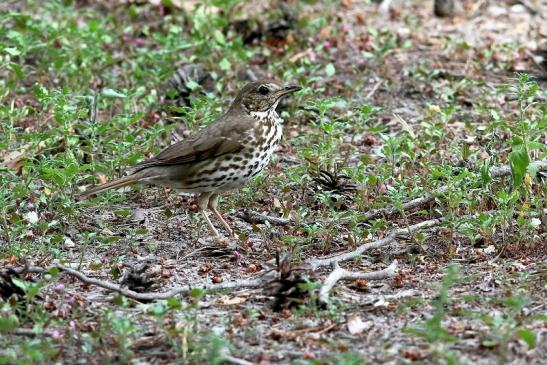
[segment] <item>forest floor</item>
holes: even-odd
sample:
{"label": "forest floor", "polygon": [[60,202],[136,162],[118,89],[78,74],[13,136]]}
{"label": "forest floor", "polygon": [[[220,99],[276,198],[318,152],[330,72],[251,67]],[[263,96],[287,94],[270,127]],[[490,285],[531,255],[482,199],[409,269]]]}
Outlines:
{"label": "forest floor", "polygon": [[[249,2],[218,0],[197,8],[195,1],[72,1],[28,1],[0,3],[0,220],[0,364],[224,364],[542,364],[547,356],[547,188],[545,183],[547,167],[547,5],[540,0],[466,2],[453,18],[434,17],[432,1],[395,1],[385,13],[376,4],[359,1]],[[77,199],[78,192],[123,174],[126,168],[200,129],[226,109],[240,86],[262,76],[300,84],[303,89],[278,107],[284,122],[284,138],[271,165],[245,188],[223,196],[220,207],[240,238],[222,244],[211,238],[193,198],[163,188],[143,186],[107,192],[88,200]],[[343,268],[356,273],[381,272],[378,277],[343,278],[325,292],[327,278],[339,265],[317,265],[318,260],[366,247],[350,258],[337,260]],[[178,295],[153,298],[178,287]],[[251,218],[266,215],[266,222]]]}

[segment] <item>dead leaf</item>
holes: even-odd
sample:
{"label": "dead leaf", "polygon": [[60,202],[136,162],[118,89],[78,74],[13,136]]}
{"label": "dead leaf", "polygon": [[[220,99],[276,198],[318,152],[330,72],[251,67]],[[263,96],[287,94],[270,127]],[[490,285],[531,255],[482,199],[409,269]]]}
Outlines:
{"label": "dead leaf", "polygon": [[246,273],[254,273],[260,270],[260,266],[253,263],[252,263],[248,265],[248,266],[245,270]]}
{"label": "dead leaf", "polygon": [[402,129],[407,132],[408,132],[410,136],[414,139],[416,138],[416,136],[412,128],[400,115],[393,113],[393,115],[398,122],[402,125]]}
{"label": "dead leaf", "polygon": [[241,304],[245,302],[246,301],[246,297],[238,296],[231,298],[230,298],[227,296],[223,296],[218,300],[218,304],[220,305],[224,305],[224,306]]}
{"label": "dead leaf", "polygon": [[214,284],[218,284],[222,282],[223,282],[223,278],[219,275],[218,274],[214,274],[214,275],[211,280]]}
{"label": "dead leaf", "polygon": [[13,151],[7,154],[8,155],[4,158],[4,162],[3,162],[6,167],[15,171],[17,175],[21,175],[22,171],[22,167],[25,160],[30,155],[28,151],[24,150],[25,151]]}
{"label": "dead leaf", "polygon": [[99,180],[99,185],[102,185],[107,183],[107,180],[106,175],[102,174],[98,173],[100,174],[97,174],[98,182]]}
{"label": "dead leaf", "polygon": [[341,2],[341,6],[344,8],[348,9],[352,7],[352,0],[342,0]]}
{"label": "dead leaf", "polygon": [[282,318],[288,319],[289,318],[292,316],[292,311],[290,309],[286,308],[283,308],[280,313]]}
{"label": "dead leaf", "polygon": [[401,349],[400,352],[403,357],[412,361],[417,361],[423,358],[423,355],[418,351],[414,349]]}
{"label": "dead leaf", "polygon": [[233,324],[238,327],[243,328],[247,325],[247,321],[245,317],[240,313],[237,313],[234,317],[232,321]]}
{"label": "dead leaf", "polygon": [[451,323],[448,327],[449,333],[453,335],[463,333],[465,329],[466,331],[467,325],[463,322],[453,322],[455,323]]}
{"label": "dead leaf", "polygon": [[146,210],[144,209],[138,208],[133,211],[133,213],[131,219],[134,222],[140,223],[144,223],[146,219]]}
{"label": "dead leaf", "polygon": [[370,330],[373,326],[374,325],[373,321],[367,321],[363,322],[359,315],[355,313],[349,316],[348,315],[347,324],[348,332],[353,335],[354,335]]}
{"label": "dead leaf", "polygon": [[167,269],[166,270],[165,268],[161,270],[161,274],[162,278],[168,278],[172,276],[173,274],[171,270]]}
{"label": "dead leaf", "polygon": [[390,302],[385,300],[386,299],[382,296],[372,305],[375,307],[383,307],[387,308],[390,304]]}
{"label": "dead leaf", "polygon": [[275,340],[279,341],[282,340],[294,340],[297,336],[297,334],[293,332],[280,330],[280,329],[273,328],[270,332],[269,335],[271,337]]}
{"label": "dead leaf", "polygon": [[318,36],[319,39],[327,39],[330,35],[330,27],[326,26],[319,31]]}
{"label": "dead leaf", "polygon": [[287,44],[291,44],[295,42],[294,36],[292,34],[288,34],[285,40]]}

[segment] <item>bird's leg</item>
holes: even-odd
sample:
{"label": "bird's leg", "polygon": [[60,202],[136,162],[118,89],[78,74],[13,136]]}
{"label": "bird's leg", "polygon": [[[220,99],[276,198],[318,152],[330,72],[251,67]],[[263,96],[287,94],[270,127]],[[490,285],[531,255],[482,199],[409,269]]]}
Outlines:
{"label": "bird's leg", "polygon": [[208,208],[212,211],[215,217],[219,220],[229,233],[230,236],[234,237],[234,232],[231,228],[229,224],[224,220],[222,216],[219,212],[217,208],[218,204],[219,196],[218,194],[214,194],[210,196],[208,204]]}
{"label": "bird's leg", "polygon": [[198,194],[197,200],[197,204],[200,212],[206,221],[211,231],[216,237],[220,237],[219,233],[218,232],[210,220],[208,215],[206,211],[208,208],[208,206],[210,198],[213,194],[212,192],[206,192],[199,195]]}

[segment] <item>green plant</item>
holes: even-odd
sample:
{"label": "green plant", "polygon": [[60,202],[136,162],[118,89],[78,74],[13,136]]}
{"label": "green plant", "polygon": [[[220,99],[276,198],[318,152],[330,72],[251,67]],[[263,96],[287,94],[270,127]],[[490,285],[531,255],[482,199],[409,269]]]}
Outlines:
{"label": "green plant", "polygon": [[449,334],[448,330],[443,326],[442,322],[446,315],[446,306],[450,304],[449,290],[460,280],[458,267],[454,265],[447,266],[437,298],[431,303],[434,308],[434,312],[432,316],[419,325],[412,328],[406,329],[409,333],[420,338],[430,343],[433,348],[435,356],[442,360],[447,364],[458,364],[457,358],[454,352],[450,351],[450,345],[456,341],[455,337]]}

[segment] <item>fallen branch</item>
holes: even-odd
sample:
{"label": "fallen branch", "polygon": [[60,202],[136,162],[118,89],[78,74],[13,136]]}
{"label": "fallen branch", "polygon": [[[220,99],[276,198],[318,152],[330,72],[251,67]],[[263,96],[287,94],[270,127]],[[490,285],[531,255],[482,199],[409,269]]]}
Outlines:
{"label": "fallen branch", "polygon": [[178,286],[168,291],[162,292],[146,292],[140,293],[120,286],[111,282],[89,277],[81,272],[61,264],[57,264],[47,268],[33,267],[15,269],[16,271],[32,273],[42,273],[47,272],[53,268],[57,268],[62,271],[76,278],[82,282],[89,285],[94,285],[120,294],[126,297],[141,301],[160,300],[187,294],[192,290],[198,288],[209,291],[217,291],[229,289],[236,289],[261,286],[264,283],[269,272],[257,278],[232,281],[218,284],[204,285],[190,285]]}
{"label": "fallen branch", "polygon": [[278,225],[282,226],[290,224],[290,220],[284,218],[265,215],[257,212],[245,210],[244,212],[240,214],[240,217],[247,222],[253,224],[262,224],[268,222],[274,225]]}
{"label": "fallen branch", "polygon": [[334,269],[325,280],[319,291],[319,301],[324,304],[328,303],[329,295],[330,292],[337,282],[341,280],[356,280],[360,279],[365,280],[380,280],[393,277],[397,271],[397,261],[395,260],[385,269],[372,272],[353,272],[340,267],[337,262],[333,264]]}
{"label": "fallen branch", "polygon": [[363,244],[356,248],[355,250],[326,257],[311,259],[308,260],[304,263],[310,266],[312,270],[316,269],[323,266],[328,266],[355,258],[361,255],[366,251],[384,246],[395,241],[398,236],[405,236],[422,229],[428,228],[436,226],[444,220],[442,219],[432,219],[415,224],[405,228],[396,229],[391,232],[385,237],[381,239]]}
{"label": "fallen branch", "polygon": [[404,236],[423,229],[436,226],[441,223],[444,219],[432,219],[412,225],[406,228],[402,228],[393,230],[384,238],[363,244],[351,251],[338,254],[331,256],[307,260],[304,264],[308,265],[313,271],[320,267],[331,265],[334,269],[327,277],[320,288],[319,295],[319,302],[324,305],[328,304],[329,293],[338,281],[343,280],[355,280],[359,279],[370,280],[379,280],[392,277],[396,274],[397,266],[397,261],[392,262],[386,269],[378,271],[368,272],[353,272],[340,267],[338,263],[356,258],[369,250],[385,246],[395,241],[397,237]]}
{"label": "fallen branch", "polygon": [[7,334],[19,336],[36,337],[53,337],[54,333],[51,331],[47,331],[39,332],[33,329],[29,328],[17,328],[6,332]]}
{"label": "fallen branch", "polygon": [[[420,197],[411,200],[403,204],[402,210],[391,207],[382,208],[369,211],[364,216],[362,220],[364,222],[383,217],[386,218],[392,217],[399,214],[403,211],[406,212],[423,206],[434,200],[436,196],[446,193],[452,186],[444,185],[443,186],[428,193]],[[511,175],[511,171],[510,166],[506,165],[501,166],[494,166],[489,169],[491,179],[492,178],[498,178]],[[534,161],[530,163],[536,165],[538,171],[547,171],[547,160],[542,160],[540,161]]]}
{"label": "fallen branch", "polygon": [[237,358],[227,354],[223,354],[222,357],[226,362],[231,363],[237,365],[254,365],[254,363],[248,361],[243,359]]}

